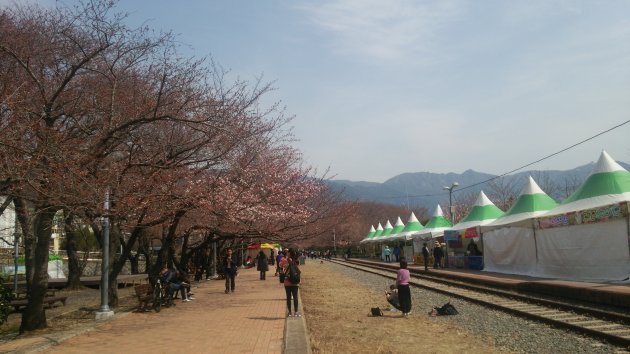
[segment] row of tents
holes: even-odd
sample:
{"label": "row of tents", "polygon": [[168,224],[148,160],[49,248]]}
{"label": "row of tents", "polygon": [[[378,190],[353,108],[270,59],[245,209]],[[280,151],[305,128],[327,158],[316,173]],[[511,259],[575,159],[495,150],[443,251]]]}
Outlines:
{"label": "row of tents", "polygon": [[376,229],[372,226],[369,233],[362,243],[383,243],[396,240],[429,240],[447,235],[446,240],[455,232],[464,238],[480,238],[483,248],[484,271],[552,278],[579,280],[618,281],[628,280],[630,273],[630,223],[628,213],[630,198],[630,173],[612,159],[604,150],[589,176],[573,194],[558,204],[541,189],[531,177],[515,203],[505,213],[493,204],[482,191],[467,216],[454,226],[445,218],[439,205],[425,226],[421,225],[413,213],[405,226],[399,218],[393,228],[388,221],[384,229],[380,223]]}

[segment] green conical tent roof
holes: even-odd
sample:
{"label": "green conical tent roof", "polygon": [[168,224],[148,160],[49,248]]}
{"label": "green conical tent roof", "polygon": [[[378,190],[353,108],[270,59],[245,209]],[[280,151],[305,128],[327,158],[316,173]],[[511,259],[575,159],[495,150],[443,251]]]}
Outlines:
{"label": "green conical tent roof", "polygon": [[452,226],[451,222],[445,218],[442,210],[439,204],[438,204],[432,216],[427,223],[424,228],[420,232],[416,233],[410,237],[415,238],[427,239],[439,237],[443,235],[444,231],[450,229]]}
{"label": "green conical tent roof", "polygon": [[526,185],[521,193],[519,197],[509,210],[505,214],[489,224],[484,226],[483,229],[487,230],[495,228],[499,226],[515,223],[519,221],[530,219],[546,213],[557,206],[557,203],[542,190],[536,183],[531,176],[529,176]]}
{"label": "green conical tent roof", "polygon": [[406,225],[397,238],[403,239],[404,238],[409,239],[411,235],[420,231],[421,231],[424,227],[418,220],[414,213],[412,212],[410,216]]}
{"label": "green conical tent roof", "polygon": [[388,240],[394,240],[399,238],[401,232],[404,230],[405,226],[400,217],[398,217],[393,229],[391,233],[388,237]]}
{"label": "green conical tent roof", "polygon": [[485,225],[490,223],[505,213],[489,200],[483,191],[481,191],[475,203],[466,217],[450,229],[455,230],[464,230],[472,227]]}
{"label": "green conical tent roof", "polygon": [[387,222],[382,233],[379,238],[379,241],[381,241],[387,237],[391,234],[393,230],[393,226],[391,224],[389,220],[387,220]]}
{"label": "green conical tent roof", "polygon": [[373,225],[371,225],[370,230],[367,236],[362,240],[359,242],[361,243],[365,242],[376,233],[376,231]]}
{"label": "green conical tent roof", "polygon": [[617,163],[603,150],[599,159],[588,178],[574,193],[561,203],[558,207],[551,210],[546,215],[562,214],[575,211],[594,208],[626,201],[630,201],[630,173]]}
{"label": "green conical tent roof", "polygon": [[381,224],[379,222],[378,225],[376,229],[376,232],[366,241],[370,242],[374,242],[383,232],[383,228]]}

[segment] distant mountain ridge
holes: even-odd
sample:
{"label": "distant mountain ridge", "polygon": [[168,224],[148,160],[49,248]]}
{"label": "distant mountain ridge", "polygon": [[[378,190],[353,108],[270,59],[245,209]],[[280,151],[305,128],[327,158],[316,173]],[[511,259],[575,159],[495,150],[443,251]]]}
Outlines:
{"label": "distant mountain ridge", "polygon": [[[448,205],[448,192],[443,190],[443,186],[449,186],[454,182],[460,183],[453,195],[454,201],[458,194],[467,193],[477,194],[481,189],[492,199],[492,191],[494,190],[489,183],[481,183],[497,176],[468,169],[461,174],[453,173],[438,173],[426,172],[404,173],[393,177],[382,183],[374,182],[339,180],[329,180],[328,183],[334,190],[341,191],[345,199],[359,201],[367,201],[406,206],[410,208],[423,207],[432,212],[438,203],[444,207]],[[590,163],[570,170],[547,170],[543,171],[533,170],[525,171],[506,176],[495,180],[495,184],[501,185],[505,188],[513,190],[516,195],[520,194],[526,182],[527,176],[532,176],[542,189],[553,198],[560,202],[575,190],[586,179],[593,169],[594,163]],[[626,170],[630,170],[630,164],[618,161]]]}

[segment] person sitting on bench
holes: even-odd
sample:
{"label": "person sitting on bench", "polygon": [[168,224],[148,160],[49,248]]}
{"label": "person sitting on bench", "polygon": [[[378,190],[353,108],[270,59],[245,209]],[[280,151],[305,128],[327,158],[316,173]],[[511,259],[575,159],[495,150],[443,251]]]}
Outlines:
{"label": "person sitting on bench", "polygon": [[396,310],[401,311],[401,308],[398,296],[398,293],[396,285],[391,285],[389,291],[385,291],[386,297],[387,300],[389,304],[393,306]]}
{"label": "person sitting on bench", "polygon": [[187,297],[185,288],[182,284],[178,277],[178,271],[164,267],[160,274],[162,283],[166,286],[167,294],[168,299],[172,299],[174,294],[176,290],[181,290],[182,298],[184,302],[191,301]]}

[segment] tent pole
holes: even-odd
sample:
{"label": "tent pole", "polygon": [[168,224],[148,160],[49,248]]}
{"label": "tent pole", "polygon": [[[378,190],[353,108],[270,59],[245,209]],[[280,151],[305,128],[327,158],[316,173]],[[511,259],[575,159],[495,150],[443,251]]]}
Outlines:
{"label": "tent pole", "polygon": [[630,253],[630,202],[626,202],[626,207],[627,213],[626,218],[627,222],[626,227],[627,225],[628,244],[629,245],[628,249],[629,255]]}
{"label": "tent pole", "polygon": [[533,235],[535,247],[536,265],[538,262],[538,254],[537,239],[537,235],[536,231],[535,222],[536,219],[532,219],[532,223]]}

